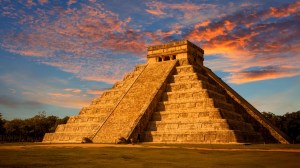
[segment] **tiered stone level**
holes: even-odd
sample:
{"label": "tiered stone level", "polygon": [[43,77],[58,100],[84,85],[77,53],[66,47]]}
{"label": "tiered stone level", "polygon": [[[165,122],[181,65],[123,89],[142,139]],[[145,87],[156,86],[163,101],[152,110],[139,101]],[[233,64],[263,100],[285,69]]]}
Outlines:
{"label": "tiered stone level", "polygon": [[[170,78],[170,82],[167,86],[166,92],[163,93],[162,99],[157,108],[157,112],[154,113],[150,122],[149,122],[144,141],[162,143],[226,143],[249,142],[262,143],[263,139],[261,135],[255,132],[251,124],[245,122],[240,114],[236,113],[232,104],[228,103],[224,95],[220,94],[218,87],[213,85],[208,82],[208,77],[203,69],[199,66],[195,67],[192,65],[185,65],[181,66],[177,66],[175,74]],[[226,114],[227,118],[222,114]]]}
{"label": "tiered stone level", "polygon": [[90,106],[82,108],[78,116],[71,116],[66,124],[59,125],[54,133],[47,133],[44,138],[42,142],[61,143],[81,143],[84,138],[91,138],[96,135],[94,135],[102,125],[107,118],[118,104],[123,98],[126,93],[131,87],[135,81],[144,70],[147,65],[140,65],[135,68],[133,72],[125,76],[123,81],[116,83],[112,88],[112,89],[104,92],[101,97],[95,99],[91,102]]}
{"label": "tiered stone level", "polygon": [[118,138],[123,137],[128,138],[138,121],[139,123],[139,118],[146,113],[147,108],[162,85],[175,65],[176,61],[168,61],[168,62],[148,64],[144,71],[132,86],[128,92],[123,98],[120,103],[113,112],[109,118],[105,122],[97,134],[93,140],[97,142],[104,143],[110,143],[117,142]]}
{"label": "tiered stone level", "polygon": [[43,142],[58,143],[79,143],[85,140],[96,143],[114,143],[120,138],[133,141],[138,141],[158,143],[289,143],[285,135],[270,123],[250,104],[239,95],[223,81],[219,78],[209,69],[203,66],[203,58],[204,51],[200,48],[188,41],[183,41],[173,42],[161,45],[149,47],[147,57],[148,61],[147,64],[137,66],[134,71],[126,76],[121,82],[117,82],[111,89],[103,93],[101,97],[94,99],[88,107],[82,108],[78,116],[71,116],[66,124],[59,125],[54,133],[47,133],[44,138]]}

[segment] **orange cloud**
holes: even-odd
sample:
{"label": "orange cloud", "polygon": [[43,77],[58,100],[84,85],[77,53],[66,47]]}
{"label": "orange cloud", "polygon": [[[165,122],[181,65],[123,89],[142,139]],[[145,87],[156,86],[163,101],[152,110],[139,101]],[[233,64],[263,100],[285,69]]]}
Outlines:
{"label": "orange cloud", "polygon": [[[219,70],[230,73],[232,76],[228,80],[233,83],[241,83],[278,78],[294,76],[299,74],[299,68],[294,68],[299,62],[299,50],[298,48],[300,44],[298,39],[300,38],[299,25],[294,23],[300,22],[296,14],[299,8],[295,8],[299,2],[287,5],[260,12],[255,11],[252,16],[252,14],[237,13],[229,17],[225,17],[217,22],[207,22],[208,24],[201,22],[195,24],[194,29],[186,34],[186,38],[201,45],[207,55],[216,55],[219,57],[204,63],[215,70]],[[286,69],[279,69],[278,71],[270,72],[265,72],[265,71],[258,73],[248,72],[247,69],[258,66],[263,67],[272,65],[281,65],[281,67],[286,67]],[[265,23],[261,23],[262,19],[265,20],[275,15],[274,10],[277,14],[276,17],[285,17],[290,16],[290,18],[285,20]],[[273,35],[281,31],[280,35]],[[241,25],[245,25],[247,27],[239,26]],[[273,10],[273,14],[269,12]],[[285,13],[284,16],[281,12]]]}
{"label": "orange cloud", "polygon": [[72,6],[71,5],[76,3],[78,1],[76,0],[69,0],[67,4],[68,6]]}
{"label": "orange cloud", "polygon": [[211,22],[209,20],[205,20],[207,21],[200,22],[196,24],[195,23],[194,29],[197,29],[201,27],[205,27],[209,25]]}
{"label": "orange cloud", "polygon": [[70,94],[66,94],[55,92],[51,92],[53,93],[48,93],[49,96],[58,98],[59,97],[67,98],[73,96]]}
{"label": "orange cloud", "polygon": [[270,9],[267,14],[268,17],[276,17],[278,18],[283,17],[287,17],[294,13],[299,12],[300,10],[300,1],[296,1],[295,3],[289,4],[285,7],[278,8],[270,7]]}
{"label": "orange cloud", "polygon": [[98,96],[102,94],[104,91],[105,90],[101,90],[97,89],[97,90],[92,89],[88,89],[86,93],[89,94],[94,95],[98,95]]}
{"label": "orange cloud", "polygon": [[43,4],[48,3],[48,0],[38,0],[39,3],[43,5]]}
{"label": "orange cloud", "polygon": [[158,16],[162,16],[166,14],[167,13],[165,13],[160,10],[153,10],[147,9],[146,12],[147,12],[154,15]]}
{"label": "orange cloud", "polygon": [[[236,11],[251,6],[250,4],[232,4],[230,9],[214,4],[197,4],[188,2],[182,3],[168,3],[153,1],[146,3],[148,13],[165,17],[172,17],[178,21],[168,26],[169,30],[159,29],[152,31],[146,31],[142,28],[131,27],[132,17],[120,17],[117,13],[107,10],[100,4],[93,0],[86,3],[76,2],[76,7],[66,9],[60,8],[32,10],[35,15],[20,15],[20,21],[29,26],[21,31],[4,36],[2,46],[8,51],[26,56],[40,57],[40,62],[74,74],[74,76],[84,80],[104,81],[111,84],[121,79],[125,72],[130,71],[135,64],[145,62],[139,58],[144,56],[147,46],[157,44],[178,38],[185,32],[184,38],[200,45],[205,51],[206,55],[218,55],[218,59],[205,63],[211,64],[219,70],[231,73],[242,71],[252,65],[251,61],[261,62],[263,64],[270,64],[265,61],[266,57],[258,56],[260,52],[266,55],[285,52],[292,54],[299,53],[298,40],[300,36],[299,26],[295,23],[299,22],[298,10],[299,2],[261,11]],[[279,17],[285,17],[289,16],[289,20],[285,19],[281,20],[261,22],[274,16]],[[11,13],[18,13],[17,10],[6,9]],[[271,63],[278,64],[278,60],[273,59]],[[209,63],[217,60],[218,64]],[[222,18],[226,10],[227,16]],[[70,5],[76,1],[69,1]],[[282,15],[286,11],[289,15]],[[187,27],[181,25],[192,25]],[[277,35],[278,31],[282,34]]]}
{"label": "orange cloud", "polygon": [[227,78],[229,82],[238,84],[250,82],[257,81],[273,79],[289,77],[300,75],[300,71],[283,71],[279,69],[278,71],[256,71],[242,72],[236,73]]}
{"label": "orange cloud", "polygon": [[69,88],[65,88],[64,91],[75,93],[80,93],[83,91],[81,89]]}

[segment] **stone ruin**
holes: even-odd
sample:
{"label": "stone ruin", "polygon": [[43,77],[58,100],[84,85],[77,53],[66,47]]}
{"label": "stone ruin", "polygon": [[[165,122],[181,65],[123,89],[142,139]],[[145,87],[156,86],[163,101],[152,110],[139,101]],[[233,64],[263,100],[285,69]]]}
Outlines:
{"label": "stone ruin", "polygon": [[101,97],[94,99],[88,107],[82,108],[78,116],[71,116],[66,124],[59,125],[56,129],[55,133],[47,133],[44,137],[43,142],[50,143],[80,143],[84,142],[103,143],[116,143],[121,140],[126,141],[136,141],[156,143],[199,143],[212,144],[247,143],[278,143],[289,144],[288,138],[283,133],[264,118],[259,111],[244,99],[209,69],[203,65],[204,58],[203,56],[204,52],[201,48],[186,40],[173,42],[160,45],[148,47],[147,63],[142,65],[137,65],[132,72],[126,75],[122,81],[116,83],[113,87],[102,94]]}

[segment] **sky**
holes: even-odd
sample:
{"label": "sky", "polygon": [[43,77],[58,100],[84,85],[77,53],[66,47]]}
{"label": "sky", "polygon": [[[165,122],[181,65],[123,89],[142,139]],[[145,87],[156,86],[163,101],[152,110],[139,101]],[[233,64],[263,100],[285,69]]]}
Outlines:
{"label": "sky", "polygon": [[260,111],[267,111],[279,115],[300,110],[300,1],[292,0],[238,0],[234,1],[222,0],[188,0],[184,1],[166,0],[161,1],[139,0],[121,1],[117,0],[0,0],[0,112],[5,119],[24,118],[29,118],[44,110],[47,115],[63,116],[77,115],[82,107],[89,105],[92,99],[100,96],[105,90],[110,89],[115,82],[122,80],[125,74],[133,70],[135,65],[146,63],[147,47],[167,42],[186,39],[194,43],[206,51],[204,65],[212,70],[242,96]]}

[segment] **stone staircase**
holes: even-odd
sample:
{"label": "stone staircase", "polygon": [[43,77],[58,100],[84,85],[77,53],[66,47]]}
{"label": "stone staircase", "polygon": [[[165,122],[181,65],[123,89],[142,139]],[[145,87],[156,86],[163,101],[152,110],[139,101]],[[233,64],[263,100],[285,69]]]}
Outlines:
{"label": "stone staircase", "polygon": [[44,137],[43,142],[52,143],[80,143],[84,140],[88,140],[97,143],[115,143],[119,138],[123,138],[127,140],[133,140],[137,139],[144,142],[165,143],[280,143],[289,144],[288,137],[264,118],[260,112],[237,93],[209,69],[203,66],[204,56],[204,50],[186,40],[171,42],[160,45],[148,47],[147,58],[147,64],[136,66],[133,72],[128,74],[122,81],[118,82],[109,90],[103,93],[101,97],[94,99],[91,104],[87,107],[82,108],[78,116],[71,116],[66,124],[59,125],[54,133],[47,133]]}
{"label": "stone staircase", "polygon": [[102,143],[115,143],[118,139],[122,137],[126,139],[129,139],[136,128],[140,126],[137,125],[144,119],[148,121],[153,111],[150,109],[157,103],[155,97],[159,97],[161,96],[159,92],[163,86],[173,68],[174,68],[177,61],[167,61],[169,62],[164,62],[148,64],[144,71],[134,83],[113,111],[98,130],[94,138],[93,137],[93,142]]}
{"label": "stone staircase", "polygon": [[259,133],[255,132],[251,124],[245,122],[242,117],[235,109],[234,105],[228,102],[222,88],[209,82],[209,77],[201,66],[193,66],[186,63],[176,67],[176,71],[170,79],[159,103],[148,124],[147,129],[141,139],[146,142],[163,143],[226,143],[253,142],[258,143],[263,142],[262,136]]}
{"label": "stone staircase", "polygon": [[104,92],[100,97],[93,100],[89,106],[81,109],[78,116],[71,116],[66,124],[62,124],[57,127],[54,133],[47,133],[44,137],[43,142],[58,143],[78,143],[82,142],[83,138],[91,138],[97,131],[114,109],[121,100],[126,93],[131,87],[135,81],[144,70],[147,65],[139,65],[135,67],[133,72],[128,74],[124,77],[123,81],[118,82],[109,90]]}

